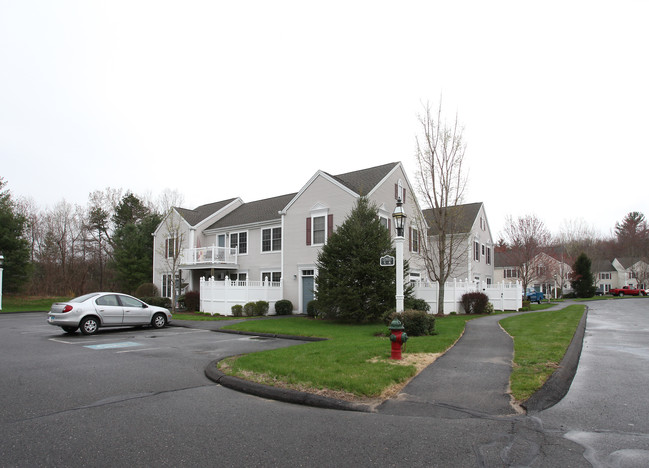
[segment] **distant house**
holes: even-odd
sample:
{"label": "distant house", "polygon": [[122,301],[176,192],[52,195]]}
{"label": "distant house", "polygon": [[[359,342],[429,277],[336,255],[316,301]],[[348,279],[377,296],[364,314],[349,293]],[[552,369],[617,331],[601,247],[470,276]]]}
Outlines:
{"label": "distant house", "polygon": [[[468,204],[459,205],[444,209],[450,211],[450,215],[454,225],[453,232],[461,235],[464,245],[458,249],[454,268],[449,279],[468,280],[474,282],[483,282],[487,284],[492,284],[494,280],[494,244],[483,202]],[[439,234],[431,220],[434,213],[433,209],[427,209],[423,211],[424,217],[429,227],[428,232],[430,246],[436,246],[436,239]]]}
{"label": "distant house", "polygon": [[606,293],[611,289],[616,288],[621,288],[625,286],[629,286],[633,288],[639,287],[645,289],[649,286],[649,263],[646,259],[642,259],[635,257],[622,257],[607,261],[600,260],[593,263],[592,270],[596,278],[596,285]]}
{"label": "distant house", "polygon": [[359,197],[365,196],[377,206],[379,219],[394,237],[392,214],[398,199],[403,200],[408,219],[404,257],[412,260],[410,270],[413,277],[421,277],[422,271],[415,260],[422,240],[415,221],[422,215],[401,162],[396,162],[334,176],[319,169],[298,192],[246,203],[240,198],[231,198],[192,209],[173,208],[156,231],[154,245],[153,280],[160,288],[163,296],[170,297],[174,287],[177,293],[200,289],[201,279],[231,280],[240,285],[266,281],[281,287],[281,298],[290,300],[297,312],[305,312],[307,303],[313,299],[315,279],[317,272],[316,259],[320,249],[338,226],[346,219]]}
{"label": "distant house", "polygon": [[572,272],[571,262],[566,254],[559,249],[549,248],[536,255],[529,265],[519,265],[519,256],[510,249],[497,247],[495,255],[495,282],[502,282],[513,283],[522,279],[521,268],[529,268],[528,280],[529,279],[528,289],[534,289],[552,297],[557,297],[571,290],[570,279]]}

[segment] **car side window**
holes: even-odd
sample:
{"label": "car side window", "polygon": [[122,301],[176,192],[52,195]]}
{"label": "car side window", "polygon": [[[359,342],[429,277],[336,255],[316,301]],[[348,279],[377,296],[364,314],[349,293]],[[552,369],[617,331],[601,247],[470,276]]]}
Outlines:
{"label": "car side window", "polygon": [[109,306],[117,306],[121,305],[119,303],[116,295],[106,295],[100,297],[96,300],[96,304],[98,305]]}
{"label": "car side window", "polygon": [[119,296],[119,298],[123,306],[128,307],[133,307],[142,308],[144,307],[143,303],[133,298],[126,296]]}

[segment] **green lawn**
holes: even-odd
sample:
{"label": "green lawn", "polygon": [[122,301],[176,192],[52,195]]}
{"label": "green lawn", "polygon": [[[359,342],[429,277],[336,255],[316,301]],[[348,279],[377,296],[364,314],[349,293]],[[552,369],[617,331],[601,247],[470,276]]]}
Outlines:
{"label": "green lawn", "polygon": [[[249,354],[226,360],[222,369],[230,374],[250,378],[253,372],[255,379],[271,385],[278,382],[295,386],[348,392],[361,397],[379,397],[384,390],[392,385],[404,382],[417,373],[414,365],[396,365],[390,359],[390,341],[384,334],[387,329],[386,325],[346,325],[311,319],[295,317],[277,320],[254,321],[236,324],[225,328],[247,331],[329,338],[328,341],[310,343],[299,346]],[[406,353],[441,353],[450,347],[461,335],[466,321],[476,317],[457,315],[436,320],[437,336],[411,337],[406,344]]]}
{"label": "green lawn", "polygon": [[530,313],[504,319],[500,321],[501,326],[514,338],[514,367],[510,378],[512,394],[516,400],[524,401],[540,388],[547,379],[556,369],[573,337],[577,326],[583,315],[585,306],[581,305],[571,305],[561,310]]}
{"label": "green lawn", "polygon": [[2,313],[13,312],[49,311],[54,302],[68,301],[69,297],[29,297],[23,296],[3,295],[2,300]]}

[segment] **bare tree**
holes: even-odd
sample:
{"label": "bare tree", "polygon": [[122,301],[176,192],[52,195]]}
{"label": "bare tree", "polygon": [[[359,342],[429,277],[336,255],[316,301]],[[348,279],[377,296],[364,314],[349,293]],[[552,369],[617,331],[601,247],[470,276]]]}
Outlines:
{"label": "bare tree", "polygon": [[563,220],[559,233],[553,242],[563,247],[568,257],[574,259],[582,252],[586,253],[591,258],[598,258],[597,251],[597,247],[602,239],[600,235],[594,227],[590,226],[582,219]]}
{"label": "bare tree", "polygon": [[505,234],[511,249],[512,256],[524,289],[527,290],[528,285],[533,282],[543,278],[546,266],[542,262],[540,255],[544,247],[548,246],[551,237],[549,232],[542,221],[534,215],[527,215],[514,220],[511,215],[506,217]]}
{"label": "bare tree", "polygon": [[463,129],[460,125],[456,114],[454,121],[449,123],[443,118],[441,101],[435,116],[428,103],[424,106],[424,113],[418,117],[422,134],[416,138],[417,185],[419,193],[430,209],[426,210],[426,219],[418,220],[422,234],[428,231],[429,226],[431,235],[430,242],[421,242],[421,257],[430,278],[439,283],[438,314],[444,314],[445,284],[462,261],[468,250],[467,232],[459,227],[463,224],[462,210],[457,208],[462,201],[467,182],[463,167],[466,145],[463,138]]}

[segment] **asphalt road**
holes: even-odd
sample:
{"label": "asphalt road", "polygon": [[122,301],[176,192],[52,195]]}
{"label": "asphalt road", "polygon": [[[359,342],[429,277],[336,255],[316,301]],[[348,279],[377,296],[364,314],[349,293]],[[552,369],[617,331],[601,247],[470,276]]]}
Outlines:
{"label": "asphalt road", "polygon": [[242,394],[213,383],[203,375],[207,364],[220,357],[283,346],[296,346],[296,341],[246,337],[185,328],[106,330],[95,336],[66,335],[45,322],[45,314],[0,314],[0,466],[337,466],[438,466],[442,467],[561,466],[649,466],[649,414],[647,359],[649,352],[649,299],[592,302],[580,366],[570,391],[558,405],[534,415],[494,416],[475,414],[444,418],[329,410],[293,405]]}

